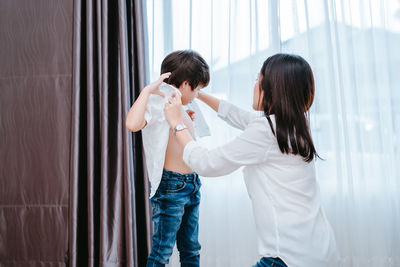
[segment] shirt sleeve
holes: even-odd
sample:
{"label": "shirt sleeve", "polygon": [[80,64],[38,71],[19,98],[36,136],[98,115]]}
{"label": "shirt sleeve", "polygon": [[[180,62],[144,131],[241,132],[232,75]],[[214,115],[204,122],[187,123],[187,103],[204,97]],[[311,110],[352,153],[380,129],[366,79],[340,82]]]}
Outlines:
{"label": "shirt sleeve", "polygon": [[248,125],[251,121],[258,117],[255,113],[248,111],[242,109],[226,101],[222,100],[220,100],[218,111],[218,116],[232,126],[241,130],[244,130]]}
{"label": "shirt sleeve", "polygon": [[274,142],[274,136],[266,129],[269,129],[265,118],[261,118],[255,120],[249,124],[242,134],[226,144],[211,150],[209,150],[198,143],[194,141],[189,142],[184,148],[183,159],[185,163],[201,176],[212,177],[220,176],[228,174],[243,166],[259,164],[266,161],[270,150]]}

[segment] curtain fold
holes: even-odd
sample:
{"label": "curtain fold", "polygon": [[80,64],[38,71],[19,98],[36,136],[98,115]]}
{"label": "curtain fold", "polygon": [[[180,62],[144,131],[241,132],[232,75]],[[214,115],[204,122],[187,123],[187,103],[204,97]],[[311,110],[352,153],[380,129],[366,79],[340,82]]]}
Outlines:
{"label": "curtain fold", "polygon": [[[139,95],[141,90],[149,82],[148,73],[147,29],[144,15],[146,8],[144,1],[138,1],[130,0],[128,7],[128,18],[134,18],[129,22],[128,33],[128,47],[130,79],[131,88],[130,95],[130,102],[128,109]],[[141,189],[136,191],[135,198],[135,203],[141,209],[136,209],[137,220],[136,225],[138,248],[138,260],[140,266],[146,266],[147,257],[151,249],[152,226],[151,215],[151,208],[149,198],[150,193],[148,180],[143,158],[143,149],[141,132],[136,132],[132,137],[135,170],[134,171],[134,188]]]}
{"label": "curtain fold", "polygon": [[75,0],[74,5],[73,79],[72,109],[70,199],[69,266],[143,266],[148,252],[148,246],[142,246],[149,243],[150,230],[148,214],[147,180],[144,174],[140,135],[135,135],[132,139],[125,126],[126,113],[145,81],[144,63],[143,58],[137,58],[137,53],[141,52],[137,47],[144,47],[144,38],[135,36],[138,32],[134,29],[138,19],[142,19],[140,5],[131,0],[106,1],[85,1]]}

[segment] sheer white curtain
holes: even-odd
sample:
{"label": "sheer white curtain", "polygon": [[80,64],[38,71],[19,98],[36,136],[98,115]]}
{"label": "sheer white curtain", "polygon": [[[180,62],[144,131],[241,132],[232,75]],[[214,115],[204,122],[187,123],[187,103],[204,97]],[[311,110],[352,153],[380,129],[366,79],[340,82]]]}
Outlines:
{"label": "sheer white curtain", "polygon": [[[342,266],[400,266],[400,64],[400,2],[396,0],[275,0],[147,0],[148,51],[151,80],[158,78],[161,61],[171,51],[181,49],[195,49],[206,59],[211,69],[211,82],[205,91],[234,103],[246,109],[251,110],[253,84],[264,60],[269,56],[278,52],[299,54],[309,62],[313,69],[316,82],[316,97],[311,112],[311,127],[317,150],[325,160],[317,160],[317,171],[324,208],[335,232],[342,259]],[[230,175],[218,178],[203,179],[200,225],[200,240],[202,244],[201,265],[207,267],[220,266],[240,267],[253,265],[259,258],[257,251],[256,235],[250,203],[242,178],[241,170]],[[213,135],[200,141],[211,148],[226,142],[239,133],[225,124],[208,108],[201,104]],[[179,260],[175,251],[169,266],[179,266]]]}

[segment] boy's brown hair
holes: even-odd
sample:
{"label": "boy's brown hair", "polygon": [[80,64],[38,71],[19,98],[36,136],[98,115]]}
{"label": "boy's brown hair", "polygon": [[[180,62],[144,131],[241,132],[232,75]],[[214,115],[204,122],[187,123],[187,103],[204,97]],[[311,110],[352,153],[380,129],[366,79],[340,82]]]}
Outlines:
{"label": "boy's brown hair", "polygon": [[189,85],[190,85],[192,90],[196,89],[198,85],[205,87],[208,85],[210,78],[209,67],[205,60],[196,52],[192,50],[180,50],[171,53],[164,59],[161,65],[161,74],[168,72],[172,72],[171,73],[170,77],[165,80],[166,83],[173,85],[178,88],[184,81],[188,81]]}

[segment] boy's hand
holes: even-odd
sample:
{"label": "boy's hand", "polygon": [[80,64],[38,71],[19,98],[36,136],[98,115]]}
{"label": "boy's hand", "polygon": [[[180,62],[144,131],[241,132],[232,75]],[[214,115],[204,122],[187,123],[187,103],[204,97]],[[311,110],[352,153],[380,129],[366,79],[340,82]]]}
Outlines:
{"label": "boy's hand", "polygon": [[164,98],[165,98],[165,94],[159,90],[159,87],[163,81],[171,75],[171,72],[167,72],[169,73],[160,74],[162,75],[157,80],[150,84],[145,87],[144,90],[146,90],[151,94],[155,94],[159,95]]}
{"label": "boy's hand", "polygon": [[183,123],[182,108],[181,95],[176,92],[175,91],[169,99],[168,98],[168,103],[165,104],[164,110],[166,119],[171,128],[173,128],[178,124]]}

